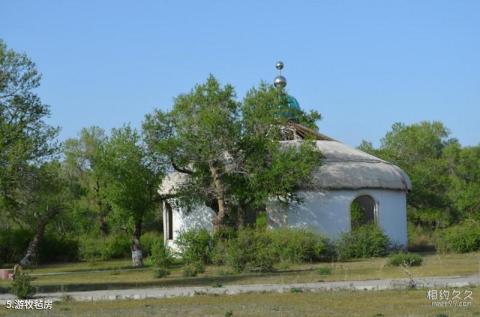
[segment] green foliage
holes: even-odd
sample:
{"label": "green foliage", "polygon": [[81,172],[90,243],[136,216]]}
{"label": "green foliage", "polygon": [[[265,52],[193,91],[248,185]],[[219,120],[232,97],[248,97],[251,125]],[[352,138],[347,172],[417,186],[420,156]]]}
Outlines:
{"label": "green foliage", "polygon": [[31,285],[32,277],[26,273],[22,272],[17,274],[12,282],[10,290],[10,292],[16,296],[21,299],[25,299],[32,298],[35,293],[35,288]]}
{"label": "green foliage", "polygon": [[480,223],[474,220],[468,220],[460,224],[436,232],[436,246],[438,251],[443,252],[448,252],[465,253],[480,250]]}
{"label": "green foliage", "polygon": [[5,263],[14,263],[18,261],[23,256],[26,249],[33,235],[31,231],[23,229],[18,228],[16,229],[6,229],[0,231],[0,261],[3,261]]}
{"label": "green foliage", "polygon": [[28,225],[29,218],[20,218],[21,214],[17,212],[19,207],[23,200],[23,187],[29,184],[28,175],[28,170],[32,164],[41,163],[53,158],[53,155],[57,153],[58,147],[54,139],[58,133],[58,128],[51,127],[44,121],[50,114],[49,106],[42,103],[35,90],[40,84],[41,76],[35,65],[26,54],[18,53],[8,48],[4,42],[0,39],[0,163],[0,207],[2,212],[8,211],[17,221],[21,221]]}
{"label": "green foliage", "polygon": [[170,275],[170,271],[167,268],[163,267],[159,267],[154,270],[154,277],[158,278],[162,278],[167,276]]}
{"label": "green foliage", "polygon": [[118,234],[113,234],[101,239],[94,235],[86,236],[81,236],[79,240],[79,254],[81,259],[89,261],[106,260],[124,258],[129,258],[130,252],[131,240],[127,236]]}
{"label": "green foliage", "polygon": [[153,253],[151,253],[153,246],[159,242],[163,242],[163,234],[158,232],[151,231],[149,232],[144,232],[141,237],[140,239],[140,243],[142,247],[143,251],[143,255],[146,257],[150,256]]}
{"label": "green foliage", "polygon": [[[147,115],[143,128],[150,151],[158,157],[157,163],[163,169],[172,169],[190,175],[176,189],[176,197],[179,204],[189,207],[198,203],[210,206],[218,214],[214,224],[218,228],[237,223],[237,210],[239,219],[256,211],[271,197],[281,197],[286,201],[299,200],[294,191],[298,185],[310,181],[311,170],[320,164],[320,155],[312,142],[305,142],[297,147],[281,147],[282,129],[287,123],[287,119],[278,115],[288,109],[288,97],[285,93],[265,84],[249,92],[242,103],[235,101],[235,91],[231,85],[223,86],[211,75],[205,83],[198,85],[189,93],[178,96],[171,112],[165,112],[158,110],[152,115]],[[299,109],[297,115],[300,122],[308,122],[311,127],[320,116],[315,113],[307,114]]]}
{"label": "green foliage", "polygon": [[106,260],[113,259],[128,258],[130,255],[131,240],[126,235],[116,234],[112,234],[105,239],[104,247],[102,251],[102,259]]}
{"label": "green foliage", "polygon": [[343,234],[337,242],[337,254],[340,259],[361,258],[385,256],[387,253],[390,246],[390,241],[383,231],[375,224],[360,226],[359,228]]}
{"label": "green foliage", "polygon": [[194,263],[199,262],[204,264],[211,263],[212,238],[209,232],[205,229],[193,229],[181,233],[176,241],[177,246],[180,254],[184,262],[189,263]]}
{"label": "green foliage", "polygon": [[64,152],[65,158],[64,163],[72,185],[72,191],[75,197],[72,216],[77,224],[74,229],[83,233],[90,231],[92,227],[97,227],[103,235],[109,234],[109,229],[106,218],[111,213],[111,206],[106,196],[106,189],[108,185],[107,177],[102,169],[102,160],[106,159],[104,156],[105,145],[108,139],[103,129],[94,126],[81,129],[79,138],[66,140],[64,144]]}
{"label": "green foliage", "polygon": [[268,216],[266,212],[261,212],[256,218],[256,222],[255,224],[257,229],[261,229],[263,230],[267,228],[268,222]]}
{"label": "green foliage", "polygon": [[79,259],[79,245],[78,240],[72,237],[68,236],[61,236],[53,232],[48,232],[44,237],[39,247],[38,258],[39,263],[66,262],[71,262],[75,261]]}
{"label": "green foliage", "polygon": [[432,229],[421,227],[423,226],[417,225],[417,226],[410,222],[408,222],[408,250],[416,252],[434,251],[435,249],[433,235]]}
{"label": "green foliage", "polygon": [[[79,248],[77,239],[75,239],[69,236],[61,236],[52,232],[48,232],[43,238],[39,246],[38,254],[33,260],[39,263],[50,263],[58,261],[76,261],[79,257]],[[9,263],[13,263],[17,262],[23,257],[28,246],[34,234],[32,231],[19,228],[9,229],[0,231],[0,262]]]}
{"label": "green foliage", "polygon": [[409,176],[412,182],[413,191],[407,196],[408,210],[408,219],[416,226],[421,226],[427,229],[444,228],[470,218],[480,220],[480,146],[468,147],[462,147],[456,139],[449,138],[450,131],[440,122],[423,122],[407,125],[396,123],[382,140],[380,148],[376,149],[369,142],[363,142],[360,149],[389,161],[401,167]]}
{"label": "green foliage", "polygon": [[269,234],[265,231],[250,229],[242,229],[244,230],[239,230],[237,238],[232,240],[228,241],[228,249],[226,254],[225,263],[237,272],[248,271],[253,271],[266,272],[273,271],[274,264],[277,260],[277,256],[274,249],[271,246],[273,241]]}
{"label": "green foliage", "polygon": [[174,262],[174,258],[173,257],[172,252],[168,246],[166,246],[162,240],[155,240],[153,244],[151,246],[151,258],[154,265],[160,268],[168,268]]}
{"label": "green foliage", "polygon": [[183,275],[186,277],[194,277],[201,273],[204,273],[205,271],[205,267],[204,263],[203,263],[199,261],[195,262],[190,262],[185,264],[183,268]]}
{"label": "green foliage", "polygon": [[320,275],[329,275],[333,272],[332,271],[331,267],[319,267],[321,268],[317,268],[319,269],[317,270]]}
{"label": "green foliage", "polygon": [[105,243],[104,239],[94,236],[83,235],[79,237],[79,253],[80,259],[85,261],[94,262],[102,259],[102,256]]}
{"label": "green foliage", "polygon": [[311,262],[325,258],[329,250],[328,241],[320,235],[304,229],[282,228],[271,230],[269,233],[272,239],[271,247],[277,255],[280,261],[284,262],[295,263]]}
{"label": "green foliage", "polygon": [[391,255],[388,259],[388,265],[397,266],[403,265],[410,266],[419,266],[423,263],[423,259],[420,255],[413,253],[398,253]]}

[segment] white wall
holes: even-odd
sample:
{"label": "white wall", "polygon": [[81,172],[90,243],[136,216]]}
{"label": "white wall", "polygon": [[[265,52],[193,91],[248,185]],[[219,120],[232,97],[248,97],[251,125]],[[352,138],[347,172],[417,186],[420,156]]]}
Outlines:
{"label": "white wall", "polygon": [[[401,191],[374,189],[363,189],[361,190],[336,190],[320,192],[300,192],[300,196],[304,199],[303,204],[286,206],[276,202],[271,202],[267,208],[269,215],[269,226],[273,228],[281,226],[304,227],[320,232],[333,239],[337,238],[344,232],[350,231],[351,227],[350,218],[350,207],[353,200],[357,197],[363,195],[371,195],[376,203],[376,220],[381,227],[394,243],[407,246],[406,194]],[[205,228],[209,230],[213,229],[212,221],[215,214],[213,210],[205,206],[200,206],[190,213],[172,205],[173,223],[173,240],[166,241],[169,246],[175,248],[174,242],[182,231],[194,228]],[[164,207],[164,232],[166,232],[166,212]]]}
{"label": "white wall", "polygon": [[293,204],[287,207],[278,202],[269,204],[269,223],[270,227],[276,227],[284,225],[295,227],[303,227],[312,229],[334,239],[339,237],[341,233],[351,230],[350,215],[350,207],[353,200],[360,195],[370,195],[376,202],[376,220],[381,227],[394,243],[400,244],[406,246],[407,241],[406,196],[404,192],[399,191],[376,189],[364,189],[360,190],[336,190],[320,192],[300,192],[300,195],[304,200],[303,204]]}
{"label": "white wall", "polygon": [[[174,202],[171,202],[172,207],[173,229],[173,240],[168,240],[165,235],[165,241],[168,246],[174,249],[177,249],[174,242],[182,232],[187,231],[190,229],[196,229],[205,228],[210,231],[213,230],[213,225],[212,221],[215,214],[211,208],[204,206],[199,206],[191,210],[190,212],[183,208],[175,206]],[[166,208],[163,208],[164,229],[164,233],[168,232],[167,231],[167,214]]]}

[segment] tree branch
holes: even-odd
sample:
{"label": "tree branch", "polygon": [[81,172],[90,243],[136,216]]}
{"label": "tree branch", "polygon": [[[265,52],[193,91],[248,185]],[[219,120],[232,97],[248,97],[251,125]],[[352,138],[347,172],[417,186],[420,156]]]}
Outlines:
{"label": "tree branch", "polygon": [[188,174],[190,175],[193,174],[193,171],[180,167],[176,164],[175,163],[173,160],[174,159],[170,159],[171,164],[174,169],[178,172]]}

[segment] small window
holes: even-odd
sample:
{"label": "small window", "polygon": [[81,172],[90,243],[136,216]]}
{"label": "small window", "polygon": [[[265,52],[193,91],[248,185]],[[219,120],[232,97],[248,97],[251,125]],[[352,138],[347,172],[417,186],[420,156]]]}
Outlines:
{"label": "small window", "polygon": [[375,222],[376,206],[375,200],[371,196],[367,195],[363,195],[354,199],[351,205],[350,213],[351,215],[351,229],[353,230],[364,225],[370,224]]}
{"label": "small window", "polygon": [[173,216],[172,209],[171,205],[167,202],[165,201],[166,221],[166,231],[167,239],[169,240],[173,240]]}

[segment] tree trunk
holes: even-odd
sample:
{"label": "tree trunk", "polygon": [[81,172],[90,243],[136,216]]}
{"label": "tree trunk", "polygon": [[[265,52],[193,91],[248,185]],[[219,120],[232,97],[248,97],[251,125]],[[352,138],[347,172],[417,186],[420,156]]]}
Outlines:
{"label": "tree trunk", "polygon": [[139,220],[135,222],[135,223],[133,235],[132,246],[131,245],[132,259],[132,265],[135,267],[142,267],[143,265],[143,255],[140,243],[140,240],[142,228],[142,220]]}
{"label": "tree trunk", "polygon": [[55,209],[50,209],[45,216],[39,219],[34,237],[30,242],[25,255],[21,260],[19,264],[23,267],[27,267],[32,264],[32,260],[37,256],[38,248],[44,236],[45,228],[47,224],[59,211]]}
{"label": "tree trunk", "polygon": [[225,227],[225,220],[227,213],[227,206],[225,198],[225,188],[223,183],[221,179],[219,169],[214,164],[210,163],[209,166],[210,172],[214,183],[214,187],[215,197],[217,201],[218,211],[215,218],[213,222],[214,231],[217,232]]}
{"label": "tree trunk", "polygon": [[99,228],[101,233],[104,238],[108,235],[109,231],[108,225],[106,219],[107,213],[104,209],[103,203],[101,198],[100,187],[100,182],[98,178],[96,178],[96,184],[95,188],[97,203],[99,214]]}

